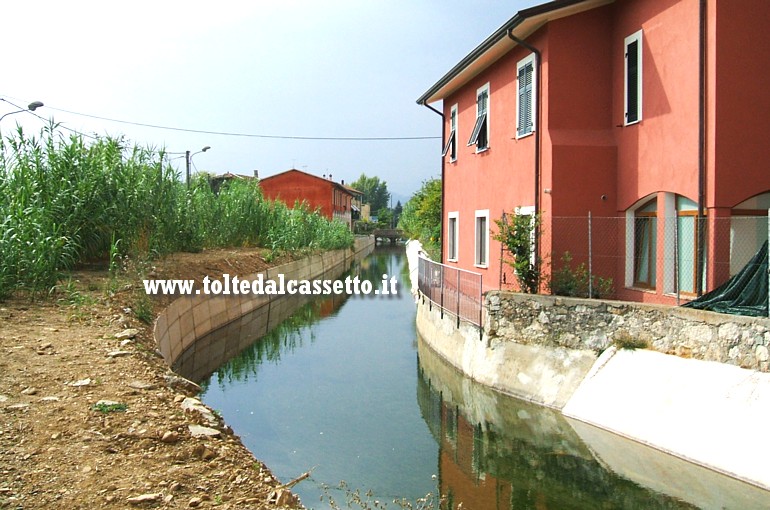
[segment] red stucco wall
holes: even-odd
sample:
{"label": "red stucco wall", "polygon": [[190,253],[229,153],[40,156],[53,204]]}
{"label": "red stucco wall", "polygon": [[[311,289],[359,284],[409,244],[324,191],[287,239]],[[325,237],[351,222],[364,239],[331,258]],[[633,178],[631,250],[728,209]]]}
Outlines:
{"label": "red stucco wall", "polygon": [[770,70],[767,65],[770,60],[770,45],[767,32],[770,18],[770,3],[765,0],[741,0],[739,8],[732,2],[711,2],[710,7],[713,17],[708,26],[714,47],[710,49],[709,59],[714,71],[708,94],[709,112],[713,145],[712,163],[714,167],[707,190],[709,206],[730,208],[755,195],[770,190]]}
{"label": "red stucco wall", "polygon": [[[577,263],[583,261],[588,250],[583,227],[560,218],[605,218],[594,234],[593,253],[603,258],[602,269],[615,283],[618,298],[638,301],[673,303],[662,291],[664,245],[665,198],[679,195],[698,202],[701,141],[699,137],[700,0],[625,0],[552,21],[526,39],[542,53],[542,66],[537,76],[542,94],[537,127],[541,136],[539,199],[543,223],[540,258],[552,264],[569,249]],[[770,61],[770,46],[764,33],[770,2],[759,0],[736,2],[708,0],[706,147],[707,171],[705,204],[708,215],[726,220],[711,229],[714,236],[729,226],[729,209],[751,197],[770,190],[768,127],[770,123],[770,71],[763,64]],[[531,52],[518,45],[443,102],[447,134],[451,106],[458,104],[458,160],[445,165],[445,223],[449,213],[459,212],[459,267],[483,273],[485,289],[497,288],[500,277],[500,244],[491,239],[488,268],[474,267],[475,211],[488,209],[494,235],[494,221],[505,211],[535,204],[535,136],[516,139],[516,64]],[[626,213],[651,197],[658,200],[658,280],[656,291],[625,288],[627,257]],[[642,121],[624,127],[624,39],[640,30],[642,34]],[[466,145],[475,121],[476,90],[486,83],[490,83],[490,149],[479,154]],[[724,279],[729,255],[723,246],[710,239],[708,282],[710,288]]]}
{"label": "red stucco wall", "polygon": [[300,171],[294,169],[262,179],[260,183],[265,197],[274,200],[280,200],[292,208],[296,201],[307,202],[311,210],[320,209],[322,215],[329,219],[334,219],[334,213],[350,213],[352,196],[341,189],[335,182]]}

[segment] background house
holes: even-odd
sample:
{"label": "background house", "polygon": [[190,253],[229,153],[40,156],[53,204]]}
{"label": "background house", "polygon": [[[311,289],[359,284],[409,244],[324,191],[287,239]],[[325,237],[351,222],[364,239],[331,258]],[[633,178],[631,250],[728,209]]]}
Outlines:
{"label": "background house", "polygon": [[265,197],[274,200],[280,200],[292,208],[296,201],[307,203],[311,209],[319,209],[322,215],[331,220],[336,219],[346,224],[352,229],[352,202],[354,198],[359,198],[361,193],[341,183],[333,182],[330,177],[320,177],[295,169],[291,169],[281,173],[260,179],[260,183]]}
{"label": "background house", "polygon": [[612,281],[615,298],[674,304],[717,286],[746,263],[767,237],[767,209],[770,205],[770,146],[767,142],[770,125],[770,71],[756,63],[770,61],[770,48],[764,37],[766,20],[770,18],[770,2],[763,0],[555,0],[517,13],[464,58],[417,100],[419,104],[443,103],[444,156],[443,263],[483,273],[485,289],[511,286],[516,277],[501,262],[501,245],[493,239],[496,219],[505,211],[539,215],[542,221],[541,233],[532,243],[546,273],[557,268],[568,251],[574,264],[591,262],[592,273]]}

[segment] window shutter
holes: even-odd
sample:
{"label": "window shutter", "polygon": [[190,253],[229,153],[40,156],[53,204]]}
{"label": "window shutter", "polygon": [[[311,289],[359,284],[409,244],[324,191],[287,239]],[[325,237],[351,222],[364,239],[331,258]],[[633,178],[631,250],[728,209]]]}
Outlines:
{"label": "window shutter", "polygon": [[634,41],[627,44],[625,57],[626,59],[627,77],[626,90],[626,112],[625,114],[627,123],[639,121],[639,41]]}
{"label": "window shutter", "polygon": [[449,151],[450,147],[454,146],[455,131],[456,130],[452,129],[447,139],[447,141],[442,153],[442,157],[447,155]]}
{"label": "window shutter", "polygon": [[522,135],[531,133],[533,129],[533,67],[532,63],[528,63],[520,68],[518,74],[518,94],[519,98],[518,109],[518,118],[519,122],[518,129],[518,134]]}

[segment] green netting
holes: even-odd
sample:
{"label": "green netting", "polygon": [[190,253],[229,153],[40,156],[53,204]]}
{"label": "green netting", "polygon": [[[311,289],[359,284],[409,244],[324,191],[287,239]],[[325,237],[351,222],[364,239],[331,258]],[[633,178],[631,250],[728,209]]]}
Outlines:
{"label": "green netting", "polygon": [[721,286],[682,306],[686,307],[737,315],[758,316],[768,316],[768,245],[766,241],[757,253],[740,272],[736,274]]}

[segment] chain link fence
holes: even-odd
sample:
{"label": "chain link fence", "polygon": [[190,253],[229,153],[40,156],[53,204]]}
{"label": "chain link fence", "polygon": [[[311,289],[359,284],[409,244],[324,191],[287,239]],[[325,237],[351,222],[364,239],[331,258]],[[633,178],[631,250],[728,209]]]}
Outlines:
{"label": "chain link fence", "polygon": [[[649,214],[641,213],[620,217],[549,217],[533,235],[532,242],[540,258],[531,262],[539,264],[541,279],[539,292],[569,296],[603,298],[622,298],[623,291],[629,289],[660,293],[687,301],[716,288],[746,267],[768,238],[768,217],[766,211],[757,211],[755,215],[698,218],[694,211],[679,212],[676,216],[659,218],[655,212]],[[507,262],[513,259],[503,246],[500,259],[500,289],[520,291],[515,271]]]}

